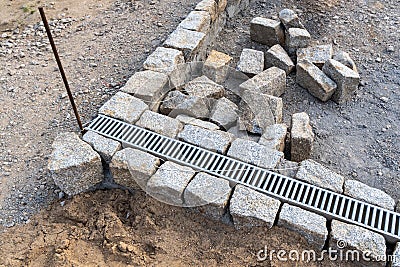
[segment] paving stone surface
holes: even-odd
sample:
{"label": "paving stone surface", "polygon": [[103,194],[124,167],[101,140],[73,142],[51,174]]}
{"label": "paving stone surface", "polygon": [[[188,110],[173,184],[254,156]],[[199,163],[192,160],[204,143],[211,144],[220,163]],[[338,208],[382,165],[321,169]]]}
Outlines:
{"label": "paving stone surface", "polygon": [[94,151],[90,145],[80,139],[77,134],[70,132],[66,132],[58,135],[55,139],[52,145],[53,150],[49,158],[48,169],[55,184],[64,192],[69,195],[75,195],[84,192],[88,190],[97,184],[103,182],[103,169],[100,156]]}
{"label": "paving stone surface", "polygon": [[233,141],[234,137],[233,135],[224,131],[217,130],[215,131],[208,130],[203,128],[191,125],[186,125],[182,131],[178,135],[179,139],[183,140],[187,142],[212,151],[221,153],[225,153],[229,146],[232,141]]}
{"label": "paving stone surface", "polygon": [[200,127],[205,129],[212,130],[219,130],[220,128],[219,126],[213,123],[206,121],[198,119],[185,115],[179,115],[175,118],[184,124],[188,124]]}
{"label": "paving stone surface", "polygon": [[131,94],[138,98],[143,100],[150,108],[151,110],[156,111],[158,108],[163,97],[167,92],[169,88],[169,80],[168,75],[163,73],[149,70],[134,73],[121,90],[123,92]]}
{"label": "paving stone surface", "polygon": [[164,47],[176,49],[182,51],[184,56],[185,60],[190,60],[195,54],[200,52],[204,43],[205,39],[205,34],[201,32],[193,31],[177,27],[169,36],[164,43]]}
{"label": "paving stone surface", "polygon": [[273,46],[265,53],[265,64],[266,68],[275,67],[277,67],[285,71],[287,76],[294,68],[294,64],[293,62],[287,53],[281,45],[277,44]]}
{"label": "paving stone surface", "polygon": [[160,112],[165,115],[167,115],[171,117],[175,117],[182,114],[190,116],[197,118],[207,118],[210,112],[211,106],[210,102],[206,99],[193,96],[189,96],[184,94],[179,91],[171,91],[166,97],[163,101],[160,107]]}
{"label": "paving stone surface", "polygon": [[227,154],[227,155],[231,157],[263,168],[272,169],[276,167],[276,166],[283,157],[283,153],[276,150],[270,149],[253,141],[241,139],[236,139],[231,145]]}
{"label": "paving stone surface", "polygon": [[117,151],[121,149],[121,145],[120,142],[107,138],[92,131],[88,131],[83,135],[82,139],[93,147],[93,149],[99,153],[103,158],[106,162],[110,162],[112,157]]}
{"label": "paving stone surface", "polygon": [[332,97],[332,100],[338,103],[342,103],[351,98],[352,94],[358,89],[359,81],[360,83],[360,78],[359,74],[336,60],[330,59],[324,64],[323,68],[323,72],[329,77],[337,84],[337,88],[335,92]]}
{"label": "paving stone surface", "polygon": [[223,97],[215,102],[215,103],[210,115],[210,120],[216,123],[226,130],[235,125],[237,121],[238,115],[238,106],[227,98]]}
{"label": "paving stone surface", "polygon": [[149,108],[142,100],[128,94],[122,92],[118,92],[99,109],[99,113],[118,119],[119,119],[132,124],[136,122],[145,110],[148,110]]}
{"label": "paving stone surface", "polygon": [[228,72],[229,66],[229,65],[233,58],[230,56],[221,52],[215,51],[217,50],[212,50],[208,56],[204,64],[203,73],[205,75],[212,80],[219,84],[222,84],[225,80]]}
{"label": "paving stone surface", "polygon": [[337,88],[336,83],[330,79],[327,75],[310,61],[306,60],[302,60],[297,62],[296,69],[296,82],[302,87],[306,89],[314,96],[324,102],[329,100],[334,93]]}
{"label": "paving stone surface", "polygon": [[195,174],[194,170],[188,167],[179,165],[170,161],[167,161],[159,167],[159,168],[153,176],[151,176],[147,183],[146,190],[147,193],[158,200],[166,203],[172,205],[183,206],[183,194],[185,189]]}
{"label": "paving stone surface", "polygon": [[358,71],[355,63],[350,56],[349,53],[342,51],[338,51],[334,54],[333,59],[341,63],[351,69],[355,72],[358,73]]}
{"label": "paving stone surface", "polygon": [[280,21],[260,17],[256,17],[251,21],[250,28],[250,36],[252,40],[257,42],[271,47],[276,44],[283,44],[285,36],[283,28],[281,25]]}
{"label": "paving stone surface", "polygon": [[232,195],[229,208],[231,216],[232,216],[235,228],[239,229],[248,228],[259,226],[270,228],[272,227],[278,212],[280,205],[280,201],[276,199],[266,196],[266,195],[241,185],[236,185],[233,195]]}
{"label": "paving stone surface", "polygon": [[268,148],[277,150],[282,152],[284,151],[286,135],[287,135],[287,126],[284,124],[274,124],[267,127],[266,128],[258,143]]}
{"label": "paving stone surface", "polygon": [[314,139],[314,133],[313,133],[308,114],[304,112],[300,113],[296,113],[292,115],[290,140],[291,146],[291,160],[298,162],[310,158],[312,152]]}
{"label": "paving stone surface", "polygon": [[[386,255],[386,244],[385,240],[383,236],[379,234],[358,226],[345,223],[336,220],[332,220],[329,246],[333,249],[338,249],[343,250],[343,254],[348,250],[353,250],[355,249],[367,256],[370,256],[371,261],[360,261],[361,266],[385,266],[387,262],[383,261],[378,262],[371,260],[381,256]],[[363,258],[361,253],[360,258],[361,260]],[[345,248],[341,247],[345,244]]]}
{"label": "paving stone surface", "polygon": [[289,54],[296,54],[297,49],[307,47],[309,44],[311,39],[311,35],[309,33],[306,29],[296,28],[289,28],[286,32],[286,47],[288,51]]}
{"label": "paving stone surface", "polygon": [[137,122],[136,125],[160,134],[171,138],[175,138],[179,132],[183,129],[183,124],[179,120],[151,111],[145,111]]}
{"label": "paving stone surface", "polygon": [[309,159],[301,162],[300,167],[296,175],[296,178],[314,185],[327,189],[340,193],[342,193],[343,189],[344,177],[334,172],[320,164],[314,161]]}
{"label": "paving stone surface", "polygon": [[322,216],[317,214],[289,204],[285,203],[282,207],[279,216],[278,225],[299,233],[300,235],[304,236],[308,243],[314,246],[319,250],[323,249],[325,242],[328,236],[328,231],[326,225],[327,219]]}
{"label": "paving stone surface", "polygon": [[384,208],[390,210],[394,211],[395,204],[395,200],[389,195],[381,190],[371,187],[365,184],[355,180],[346,180],[344,184],[344,194],[357,199],[379,206]]}
{"label": "paving stone surface", "polygon": [[224,96],[225,94],[225,90],[223,86],[216,83],[207,77],[208,76],[203,75],[203,76],[196,78],[188,83],[184,86],[184,90],[191,96],[196,96],[202,98],[220,98]]}
{"label": "paving stone surface", "polygon": [[224,214],[227,205],[230,197],[231,189],[229,185],[229,181],[224,179],[220,178],[201,172],[192,179],[188,185],[185,190],[184,195],[185,206],[190,207],[195,207],[197,211],[210,218],[216,220],[220,220]]}
{"label": "paving stone surface", "polygon": [[244,82],[239,86],[241,94],[246,90],[250,90],[265,94],[279,97],[285,92],[286,88],[286,75],[285,71],[276,67],[272,67],[256,75],[252,78]]}
{"label": "paving stone surface", "polygon": [[176,49],[161,47],[157,47],[155,51],[149,56],[148,56],[143,65],[144,69],[156,71],[164,73],[169,74],[176,69],[176,66],[185,63],[184,57],[182,52]]}
{"label": "paving stone surface", "polygon": [[246,47],[242,52],[236,69],[248,75],[255,75],[261,73],[264,69],[264,52],[252,49],[248,49]]}
{"label": "paving stone surface", "polygon": [[201,32],[205,34],[209,32],[211,23],[211,18],[210,14],[206,11],[193,11],[189,13],[189,15],[177,26],[188,30],[189,30]]}
{"label": "paving stone surface", "polygon": [[310,46],[305,48],[301,48],[297,50],[297,62],[299,62],[303,60],[307,60],[316,65],[317,67],[322,68],[324,64],[327,60],[331,59],[333,55],[333,51],[332,44],[328,44],[330,45],[322,45]]}

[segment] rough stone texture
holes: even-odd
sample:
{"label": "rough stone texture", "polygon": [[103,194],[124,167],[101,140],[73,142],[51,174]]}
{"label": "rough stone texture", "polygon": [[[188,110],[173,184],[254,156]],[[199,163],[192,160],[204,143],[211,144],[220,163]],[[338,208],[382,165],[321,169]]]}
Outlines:
{"label": "rough stone texture", "polygon": [[398,200],[397,203],[396,208],[396,212],[400,213],[400,200]]}
{"label": "rough stone texture", "polygon": [[195,53],[199,53],[202,48],[205,38],[205,34],[201,32],[193,31],[177,27],[177,29],[172,32],[164,43],[165,47],[177,49],[183,52],[185,60],[191,60]]}
{"label": "rough stone texture", "polygon": [[252,141],[241,139],[237,139],[233,141],[227,155],[233,158],[264,168],[271,169],[275,168],[280,160],[285,155],[281,152],[271,149]]}
{"label": "rough stone texture", "polygon": [[327,75],[311,62],[307,60],[303,60],[297,62],[296,69],[296,82],[302,87],[308,90],[310,94],[314,96],[324,102],[329,100],[335,91],[337,87],[336,83],[330,79]]}
{"label": "rough stone texture", "polygon": [[235,137],[231,134],[220,130],[212,131],[199,127],[191,125],[186,125],[183,131],[178,134],[179,138],[187,142],[198,146],[204,148],[221,153],[225,153],[228,147]]}
{"label": "rough stone texture", "polygon": [[309,33],[306,29],[296,28],[289,28],[286,32],[286,47],[288,51],[289,54],[296,54],[297,49],[307,47],[309,44],[311,39],[311,35]]}
{"label": "rough stone texture", "polygon": [[170,161],[168,161],[161,165],[161,166],[153,176],[151,176],[147,183],[146,190],[147,193],[158,200],[166,203],[172,205],[183,206],[183,194],[186,187],[192,178],[195,174],[195,171],[191,168],[179,165]]}
{"label": "rough stone texture", "polygon": [[256,226],[264,226],[268,228],[272,227],[276,216],[280,206],[280,201],[270,197],[251,189],[241,185],[236,185],[234,192],[231,198],[229,210],[233,220],[235,228],[239,229],[255,227]]}
{"label": "rough stone texture", "polygon": [[258,134],[262,134],[266,127],[273,124],[282,123],[282,117],[283,103],[281,98],[276,97],[251,91],[252,90],[246,90],[242,95],[242,99],[239,105],[240,115],[239,122],[240,120],[239,126],[245,126],[239,130],[246,130],[252,133]]}
{"label": "rough stone texture", "polygon": [[185,63],[184,57],[182,52],[178,50],[170,48],[161,47],[157,47],[155,51],[150,55],[147,58],[143,64],[144,69],[151,70],[164,73],[168,75],[172,73],[176,69],[178,65]]}
{"label": "rough stone texture", "polygon": [[240,56],[240,59],[237,66],[237,70],[238,70],[248,75],[255,75],[261,73],[264,69],[264,53],[261,51],[250,49],[248,49],[244,48]]}
{"label": "rough stone texture", "polygon": [[310,122],[309,116],[304,112],[300,113],[296,113],[292,115],[291,128],[291,160],[299,162],[306,159],[310,158],[312,152],[314,139],[314,134],[311,127]]}
{"label": "rough stone texture", "polygon": [[330,59],[332,58],[333,52],[332,44],[328,44],[330,45],[322,45],[310,46],[305,48],[301,48],[297,50],[297,62],[299,62],[303,60],[307,60],[316,65],[317,67],[322,68],[325,62]]}
{"label": "rough stone texture", "polygon": [[227,3],[226,11],[229,17],[231,18],[237,15],[239,12],[244,10],[248,8],[250,0],[228,0],[228,5]]}
{"label": "rough stone texture", "polygon": [[284,44],[284,32],[282,27],[279,21],[269,19],[260,17],[256,17],[251,21],[250,28],[250,36],[252,40],[265,45],[272,46],[276,44]]}
{"label": "rough stone texture", "polygon": [[198,31],[199,32],[208,33],[210,29],[211,19],[211,18],[210,14],[206,11],[193,11],[189,13],[189,15],[177,26],[188,30]]}
{"label": "rough stone texture", "polygon": [[[343,253],[345,256],[346,250],[353,250],[355,249],[370,256],[371,260],[372,261],[361,262],[364,266],[385,266],[385,261],[376,262],[372,260],[379,256],[381,257],[385,255],[386,251],[386,244],[385,240],[383,236],[379,234],[358,226],[345,223],[336,220],[332,220],[329,245],[333,249],[338,249],[343,250]],[[337,246],[342,246],[342,244],[346,244],[344,249]],[[360,253],[360,259],[363,260],[363,255]]]}
{"label": "rough stone texture", "polygon": [[58,135],[55,139],[52,145],[53,150],[49,159],[48,168],[55,183],[62,191],[69,195],[75,195],[80,193],[86,191],[97,184],[103,181],[103,169],[100,156],[94,151],[90,145],[80,139],[77,134],[70,132],[66,132]]}
{"label": "rough stone texture", "polygon": [[129,123],[135,123],[139,118],[145,110],[148,110],[148,106],[141,100],[128,94],[122,92],[118,92],[99,109],[99,113],[118,119],[122,120]]}
{"label": "rough stone texture", "polygon": [[220,99],[215,103],[210,116],[210,120],[215,122],[226,130],[233,126],[236,122],[238,117],[238,106],[234,103],[225,97]]}
{"label": "rough stone texture", "polygon": [[344,184],[344,194],[363,201],[382,207],[386,209],[394,211],[395,204],[395,200],[387,194],[379,189],[373,188],[365,184],[355,180],[346,180]]}
{"label": "rough stone texture", "polygon": [[334,54],[333,59],[341,63],[351,69],[355,72],[358,73],[358,71],[356,65],[350,56],[349,53],[342,51],[338,51]]}
{"label": "rough stone texture", "polygon": [[400,242],[398,242],[395,247],[395,249],[393,253],[394,258],[390,266],[393,267],[400,267]]}
{"label": "rough stone texture", "polygon": [[232,134],[237,138],[243,139],[245,140],[249,140],[254,142],[258,142],[261,136],[248,133],[246,130],[240,130],[240,129],[239,125],[237,125],[232,127],[227,131]]}
{"label": "rough stone texture", "polygon": [[225,10],[227,6],[228,0],[218,0],[217,2],[218,4],[217,3],[218,6],[218,10],[217,8],[218,14],[219,14],[225,11]]}
{"label": "rough stone texture", "polygon": [[266,128],[258,143],[268,148],[277,150],[282,152],[284,151],[286,135],[287,135],[287,126],[284,124],[273,124],[273,125],[266,127]]}
{"label": "rough stone texture", "polygon": [[304,236],[308,243],[315,246],[319,250],[321,251],[328,236],[328,231],[326,225],[326,218],[324,217],[298,207],[290,205],[286,203],[282,206],[279,216],[278,225],[299,233],[300,235]]}
{"label": "rough stone texture", "polygon": [[169,89],[168,86],[169,79],[167,75],[163,73],[149,70],[144,71],[136,72],[127,82],[124,87],[121,88],[121,91],[127,93],[132,94],[136,97],[141,99],[149,106],[151,110],[156,111],[160,104],[162,99]]}
{"label": "rough stone texture", "polygon": [[169,92],[160,107],[160,112],[171,117],[175,117],[178,115],[183,114],[197,118],[205,118],[209,116],[210,110],[210,103],[206,99],[193,96],[189,96],[182,93],[178,91]]}
{"label": "rough stone texture", "polygon": [[196,5],[195,10],[202,11],[206,11],[210,16],[212,21],[214,21],[218,16],[218,7],[219,9],[217,2],[214,0],[202,0]]}
{"label": "rough stone texture", "polygon": [[113,158],[110,165],[110,170],[113,176],[114,182],[118,184],[126,187],[132,189],[141,189],[145,190],[147,182],[152,175],[156,172],[157,168],[160,164],[160,159],[150,154],[136,149],[130,148],[126,148],[116,153]]}
{"label": "rough stone texture", "polygon": [[265,53],[265,67],[268,68],[275,66],[285,71],[287,75],[294,69],[294,64],[293,62],[282,46],[278,44],[277,44],[273,46]]}
{"label": "rough stone texture", "polygon": [[232,57],[226,54],[219,52],[215,50],[212,50],[206,60],[204,64],[203,73],[205,75],[209,78],[217,83],[221,84],[225,81],[228,71],[229,67],[229,63],[232,61]]}
{"label": "rough stone texture", "polygon": [[304,27],[301,23],[297,15],[293,10],[289,9],[284,9],[279,12],[279,18],[283,25],[284,25],[285,29],[294,28],[304,28]]}
{"label": "rough stone texture", "polygon": [[338,103],[342,103],[351,98],[352,94],[358,89],[358,85],[360,80],[359,74],[344,65],[336,60],[330,59],[324,64],[323,68],[323,72],[334,81],[337,85],[337,89],[333,95],[331,99]]}
{"label": "rough stone texture", "polygon": [[92,131],[88,131],[83,135],[82,139],[86,142],[90,144],[93,148],[96,151],[101,155],[106,162],[110,162],[111,159],[115,153],[119,150],[120,150],[121,146],[120,142],[104,137]]}
{"label": "rough stone texture", "polygon": [[256,91],[260,93],[267,94],[279,97],[285,92],[286,86],[286,75],[285,71],[276,67],[272,67],[256,75],[252,78],[244,82],[239,86],[242,93],[246,90],[251,90]]}
{"label": "rough stone texture", "polygon": [[277,166],[276,167],[276,171],[281,174],[285,176],[295,178],[299,168],[299,163],[291,161],[285,159],[281,159]]}
{"label": "rough stone texture", "polygon": [[204,75],[202,76],[194,79],[184,86],[184,90],[191,96],[196,96],[202,98],[220,98],[224,96],[225,92],[225,91],[224,87],[216,83],[207,77],[207,76]]}
{"label": "rough stone texture", "polygon": [[305,160],[300,163],[300,167],[296,175],[296,179],[302,180],[314,185],[334,191],[342,194],[343,189],[344,177],[334,172],[320,164],[312,160]]}
{"label": "rough stone texture", "polygon": [[223,179],[201,172],[200,172],[191,180],[189,184],[186,188],[184,194],[184,205],[190,207],[196,207],[196,209],[206,216],[211,218],[217,220],[221,219],[223,215],[229,199],[231,190],[228,180]]}
{"label": "rough stone texture", "polygon": [[158,113],[151,111],[145,111],[140,118],[136,124],[136,125],[152,131],[168,137],[175,138],[178,133],[183,129],[183,124],[178,120]]}
{"label": "rough stone texture", "polygon": [[194,118],[186,115],[179,115],[175,118],[184,124],[188,124],[200,127],[206,129],[214,131],[215,130],[219,130],[220,128],[219,126],[213,123]]}

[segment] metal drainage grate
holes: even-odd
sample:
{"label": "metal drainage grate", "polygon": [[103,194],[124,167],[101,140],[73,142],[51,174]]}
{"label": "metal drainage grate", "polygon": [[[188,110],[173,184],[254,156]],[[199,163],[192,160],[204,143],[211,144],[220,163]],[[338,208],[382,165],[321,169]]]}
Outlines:
{"label": "metal drainage grate", "polygon": [[159,157],[179,163],[210,174],[224,178],[230,181],[244,185],[281,200],[318,213],[330,219],[335,219],[359,225],[384,235],[388,242],[400,241],[400,214],[327,190],[273,172],[202,148],[146,130],[142,128],[100,114],[96,119],[91,122],[87,129],[121,142],[126,146],[132,147],[149,152]]}

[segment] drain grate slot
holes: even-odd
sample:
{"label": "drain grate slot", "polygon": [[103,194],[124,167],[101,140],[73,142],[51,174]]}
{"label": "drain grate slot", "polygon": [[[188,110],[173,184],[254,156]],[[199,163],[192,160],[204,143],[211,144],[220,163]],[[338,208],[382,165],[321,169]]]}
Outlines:
{"label": "drain grate slot", "polygon": [[126,147],[131,147],[152,153],[165,160],[169,160],[228,180],[235,183],[239,183],[271,196],[276,197],[283,201],[321,214],[330,219],[334,218],[343,221],[359,225],[384,235],[389,242],[395,242],[400,241],[400,214],[322,188],[288,177],[270,171],[226,156],[219,153],[210,151],[196,146],[149,131],[140,127],[123,122],[106,116],[100,115],[92,121],[86,129],[96,132],[106,137],[119,141]]}

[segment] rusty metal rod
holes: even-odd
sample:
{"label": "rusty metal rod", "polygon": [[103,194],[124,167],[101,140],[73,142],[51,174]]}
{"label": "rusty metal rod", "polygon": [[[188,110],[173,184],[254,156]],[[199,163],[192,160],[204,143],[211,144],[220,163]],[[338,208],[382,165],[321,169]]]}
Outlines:
{"label": "rusty metal rod", "polygon": [[49,40],[56,60],[59,69],[66,89],[68,94],[69,99],[71,104],[77,121],[80,129],[82,132],[84,131],[80,118],[77,108],[75,104],[74,99],[69,86],[65,73],[58,54],[52,35],[49,26],[44,12],[43,7],[38,7],[39,11]]}

